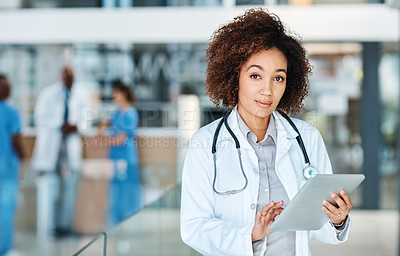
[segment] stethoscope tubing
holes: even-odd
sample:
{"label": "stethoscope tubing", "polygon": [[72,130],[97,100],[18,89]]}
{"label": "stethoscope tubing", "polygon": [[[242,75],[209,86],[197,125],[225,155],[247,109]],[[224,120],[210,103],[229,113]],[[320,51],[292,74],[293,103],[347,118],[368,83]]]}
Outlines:
{"label": "stethoscope tubing", "polygon": [[[227,119],[231,112],[230,110],[229,112],[225,114],[219,123],[214,134],[212,148],[212,152],[214,165],[214,169],[213,188],[214,192],[220,195],[230,195],[242,192],[246,188],[248,184],[248,179],[244,171],[241,155],[240,144],[236,136],[231,129],[228,124]],[[224,192],[218,191],[215,187],[216,180],[217,176],[216,153],[216,146],[218,138],[219,133],[222,126],[222,123],[235,141],[235,146],[237,150],[239,161],[242,174],[245,180],[245,183],[243,187],[237,190],[229,190]],[[310,164],[310,161],[303,141],[300,133],[296,126],[290,118],[283,112],[279,111],[279,112],[288,122],[294,130],[298,135],[296,139],[301,150],[303,154],[305,163],[305,167],[303,169],[303,174],[305,179],[307,180],[316,175],[318,172],[317,168]]]}
{"label": "stethoscope tubing", "polygon": [[[247,186],[248,184],[248,179],[244,171],[241,155],[240,144],[237,138],[229,126],[227,122],[227,117],[230,113],[229,111],[222,119],[219,123],[215,132],[213,140],[212,151],[213,156],[214,168],[213,188],[214,192],[220,195],[230,195],[242,192]],[[244,185],[241,189],[235,190],[230,190],[223,192],[218,191],[215,186],[217,174],[216,157],[216,145],[220,129],[221,129],[223,123],[234,140],[238,155],[239,161],[240,166],[242,174],[245,180],[245,184]]]}
{"label": "stethoscope tubing", "polygon": [[306,165],[310,165],[310,161],[308,155],[303,141],[300,133],[296,126],[290,118],[284,113],[280,111],[279,112],[288,122],[294,130],[298,135],[296,138],[297,141],[303,153]]}

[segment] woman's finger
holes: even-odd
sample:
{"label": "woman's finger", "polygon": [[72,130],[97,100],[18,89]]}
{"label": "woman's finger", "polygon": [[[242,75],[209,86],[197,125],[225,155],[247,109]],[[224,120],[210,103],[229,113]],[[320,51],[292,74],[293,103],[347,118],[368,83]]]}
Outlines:
{"label": "woman's finger", "polygon": [[283,210],[283,208],[277,208],[279,209],[274,209],[276,210],[272,213],[276,216],[275,217],[280,214]]}
{"label": "woman's finger", "polygon": [[255,221],[257,225],[258,224],[261,224],[262,219],[261,216],[261,212],[257,212]]}
{"label": "woman's finger", "polygon": [[269,210],[277,208],[279,208],[283,205],[283,201],[277,202],[271,201],[271,202],[264,206],[261,211],[262,215],[266,215],[267,214]]}
{"label": "woman's finger", "polygon": [[274,210],[275,209],[281,208],[283,205],[283,201],[278,201],[280,202],[275,202],[270,209]]}
{"label": "woman's finger", "polygon": [[333,214],[337,216],[340,216],[341,213],[339,209],[326,200],[324,200],[323,203],[324,207],[325,207]]}
{"label": "woman's finger", "polygon": [[340,222],[340,218],[335,214],[332,213],[329,209],[324,206],[322,206],[322,210],[326,213],[332,222]]}
{"label": "woman's finger", "polygon": [[284,203],[282,199],[280,202],[277,202],[275,207],[273,208],[278,208],[282,207]]}
{"label": "woman's finger", "polygon": [[347,206],[349,206],[351,209],[352,205],[350,197],[345,190],[341,190],[340,193],[340,194]]}
{"label": "woman's finger", "polygon": [[275,214],[280,214],[283,210],[283,208],[281,207],[277,208],[274,208],[269,210],[270,213]]}
{"label": "woman's finger", "polygon": [[271,221],[274,221],[275,217],[280,214],[283,210],[283,208],[279,208],[275,209],[270,209],[266,215],[266,218]]}
{"label": "woman's finger", "polygon": [[263,213],[265,215],[269,209],[273,206],[274,202],[275,201],[272,201],[266,205],[261,209],[261,213]]}
{"label": "woman's finger", "polygon": [[271,225],[274,220],[274,217],[275,219],[276,215],[271,214],[267,214],[265,220],[264,225],[268,225],[267,226]]}
{"label": "woman's finger", "polygon": [[336,193],[332,193],[331,196],[331,197],[336,203],[339,207],[337,208],[340,208],[344,210],[347,210],[347,206],[346,204]]}
{"label": "woman's finger", "polygon": [[283,209],[284,208],[280,207],[278,208],[270,208],[267,212],[267,214],[272,214],[276,215],[280,213]]}

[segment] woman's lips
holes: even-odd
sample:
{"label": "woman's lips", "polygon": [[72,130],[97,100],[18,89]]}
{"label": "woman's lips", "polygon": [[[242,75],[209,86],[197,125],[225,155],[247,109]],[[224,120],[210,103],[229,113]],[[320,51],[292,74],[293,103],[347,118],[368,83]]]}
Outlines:
{"label": "woman's lips", "polygon": [[262,107],[269,107],[272,103],[273,102],[265,101],[260,101],[256,100],[257,104],[261,106]]}

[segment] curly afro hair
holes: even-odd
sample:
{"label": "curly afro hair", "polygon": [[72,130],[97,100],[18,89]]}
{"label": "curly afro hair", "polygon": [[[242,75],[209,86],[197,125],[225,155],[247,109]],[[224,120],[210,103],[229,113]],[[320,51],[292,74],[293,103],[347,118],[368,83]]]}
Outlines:
{"label": "curly afro hair", "polygon": [[264,50],[275,48],[279,49],[286,57],[288,65],[286,89],[276,109],[287,114],[294,114],[299,112],[303,106],[302,102],[308,93],[309,85],[308,77],[311,73],[312,68],[306,56],[306,51],[302,46],[300,40],[290,35],[286,31],[282,23],[278,17],[261,9],[251,9],[246,11],[244,15],[236,17],[233,21],[216,30],[212,36],[206,54],[206,63],[208,64],[206,72],[206,92],[209,96],[212,102],[219,108],[220,104],[225,107],[234,107],[238,102],[239,78],[240,68],[252,55]]}

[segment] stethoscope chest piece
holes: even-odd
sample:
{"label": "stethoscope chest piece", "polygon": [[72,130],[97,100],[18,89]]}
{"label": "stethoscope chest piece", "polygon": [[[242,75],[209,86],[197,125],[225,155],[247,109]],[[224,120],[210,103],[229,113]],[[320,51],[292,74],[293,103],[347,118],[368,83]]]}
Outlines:
{"label": "stethoscope chest piece", "polygon": [[310,164],[308,164],[304,167],[303,172],[303,174],[305,179],[308,180],[313,177],[318,173],[317,168]]}

